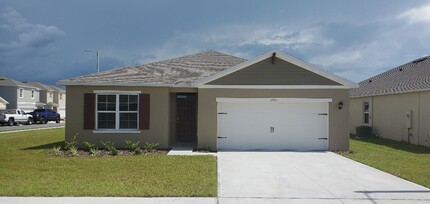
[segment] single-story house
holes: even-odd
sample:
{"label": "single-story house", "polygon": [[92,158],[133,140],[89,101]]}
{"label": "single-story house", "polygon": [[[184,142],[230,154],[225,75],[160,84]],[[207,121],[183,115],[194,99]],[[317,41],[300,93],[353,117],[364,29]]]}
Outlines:
{"label": "single-story house", "polygon": [[197,148],[209,147],[220,150],[248,150],[252,149],[273,150],[349,150],[349,90],[358,86],[357,84],[300,60],[278,51],[270,52],[249,60],[213,51],[207,51],[195,54],[138,66],[126,67],[59,81],[60,85],[65,85],[68,96],[66,100],[68,120],[66,127],[66,140],[70,139],[78,132],[78,141],[88,141],[100,145],[100,141],[115,141],[118,147],[124,147],[124,140],[148,142],[156,142],[165,148],[172,146],[179,142],[194,142]]}
{"label": "single-story house", "polygon": [[361,86],[350,90],[350,130],[351,134],[356,134],[355,128],[360,125],[365,124],[372,126],[374,135],[380,137],[399,141],[403,141],[419,145],[430,146],[430,56],[426,56],[412,61],[387,71],[358,83]]}

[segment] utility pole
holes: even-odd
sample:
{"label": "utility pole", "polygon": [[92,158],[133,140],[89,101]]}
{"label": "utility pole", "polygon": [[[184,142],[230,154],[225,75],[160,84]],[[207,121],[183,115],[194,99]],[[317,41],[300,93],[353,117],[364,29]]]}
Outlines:
{"label": "utility pole", "polygon": [[92,53],[96,52],[97,62],[97,73],[101,72],[100,71],[99,66],[99,50],[94,50],[96,51],[92,50],[85,50],[85,52],[94,52]]}

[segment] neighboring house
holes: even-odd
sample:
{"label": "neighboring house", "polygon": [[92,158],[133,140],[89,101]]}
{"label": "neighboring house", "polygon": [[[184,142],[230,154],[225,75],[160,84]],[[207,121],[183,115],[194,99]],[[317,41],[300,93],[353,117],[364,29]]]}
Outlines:
{"label": "neighboring house", "polygon": [[54,103],[54,98],[55,88],[54,90],[51,86],[38,82],[22,82],[32,86],[36,87],[40,89],[39,92],[40,103],[36,106],[38,106],[38,108],[42,108],[57,109],[58,105],[55,101]]}
{"label": "neighboring house", "polygon": [[41,90],[39,91],[40,97],[40,103],[38,104],[38,108],[46,108],[51,109],[60,114],[61,118],[65,118],[65,90],[62,89],[57,87],[48,85],[38,82],[23,82],[25,83],[35,87],[37,87]]}
{"label": "neighboring house", "polygon": [[8,104],[10,103],[1,97],[0,98],[0,110],[5,110],[7,105]]}
{"label": "neighboring house", "polygon": [[60,115],[62,119],[65,119],[66,115],[66,92],[65,90],[55,86],[50,86],[55,90],[54,93],[54,102],[59,105],[53,110],[57,112],[60,114]]}
{"label": "neighboring house", "polygon": [[100,141],[114,140],[118,147],[124,147],[124,140],[148,142],[156,142],[165,148],[173,145],[178,142],[193,142],[200,148],[208,146],[214,149],[224,149],[245,150],[250,149],[283,150],[348,150],[349,146],[349,89],[357,87],[355,83],[280,52],[270,52],[248,61],[237,57],[213,51],[209,51],[143,65],[116,69],[59,81],[60,85],[65,85],[68,96],[67,101],[67,109],[68,121],[66,125],[66,140],[70,140],[77,133],[79,142],[88,141],[100,145]]}
{"label": "neighboring house", "polygon": [[350,96],[350,133],[355,134],[355,127],[362,124],[368,124],[372,126],[374,134],[380,137],[399,141],[403,141],[419,145],[430,146],[430,60],[428,56],[410,62],[375,76],[365,80],[359,83],[360,88],[351,89]]}
{"label": "neighboring house", "polygon": [[26,112],[30,112],[34,110],[39,102],[39,88],[20,82],[0,75],[0,96],[9,102],[6,107],[8,109],[21,109]]}

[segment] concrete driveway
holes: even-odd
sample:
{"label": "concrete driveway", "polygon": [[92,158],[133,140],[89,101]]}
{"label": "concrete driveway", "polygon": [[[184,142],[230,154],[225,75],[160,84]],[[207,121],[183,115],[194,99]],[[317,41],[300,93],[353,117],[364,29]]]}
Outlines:
{"label": "concrete driveway", "polygon": [[218,152],[218,188],[219,203],[338,203],[430,203],[430,189],[421,186],[375,169],[343,157],[331,152]]}

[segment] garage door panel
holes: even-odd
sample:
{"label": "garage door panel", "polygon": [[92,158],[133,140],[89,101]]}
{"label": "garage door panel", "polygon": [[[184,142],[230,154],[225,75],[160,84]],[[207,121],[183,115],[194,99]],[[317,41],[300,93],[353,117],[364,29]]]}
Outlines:
{"label": "garage door panel", "polygon": [[218,149],[249,150],[255,149],[274,150],[327,150],[328,140],[318,138],[327,138],[328,132],[328,103],[251,103],[236,103],[218,103],[218,111],[226,114],[218,114]]}

